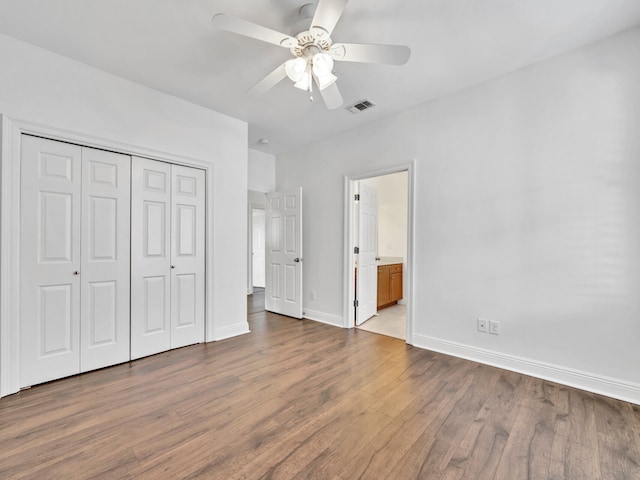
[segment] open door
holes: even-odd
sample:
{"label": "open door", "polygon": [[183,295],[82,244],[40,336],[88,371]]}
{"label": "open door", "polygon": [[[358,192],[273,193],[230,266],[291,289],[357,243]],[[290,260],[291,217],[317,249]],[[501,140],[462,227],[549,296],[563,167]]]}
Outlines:
{"label": "open door", "polygon": [[299,186],[295,189],[267,194],[265,217],[266,241],[265,310],[296,318],[302,319],[302,190]]}
{"label": "open door", "polygon": [[358,233],[358,257],[356,295],[356,325],[360,325],[377,313],[377,246],[378,212],[377,190],[359,181],[358,218],[359,222]]}

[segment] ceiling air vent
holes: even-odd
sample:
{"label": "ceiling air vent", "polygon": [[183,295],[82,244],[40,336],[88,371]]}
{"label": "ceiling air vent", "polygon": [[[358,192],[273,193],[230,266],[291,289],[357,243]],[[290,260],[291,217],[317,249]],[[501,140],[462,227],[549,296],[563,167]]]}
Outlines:
{"label": "ceiling air vent", "polygon": [[357,114],[367,109],[371,108],[375,106],[375,104],[369,100],[365,99],[345,108],[353,114]]}

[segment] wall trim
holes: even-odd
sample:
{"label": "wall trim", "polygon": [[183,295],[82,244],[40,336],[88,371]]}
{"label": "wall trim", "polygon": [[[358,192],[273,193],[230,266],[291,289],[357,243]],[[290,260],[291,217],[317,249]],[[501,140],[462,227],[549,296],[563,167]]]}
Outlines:
{"label": "wall trim", "polygon": [[17,321],[11,321],[19,318],[19,289],[20,281],[19,258],[19,238],[16,234],[19,230],[19,215],[15,215],[16,205],[18,214],[20,210],[19,166],[13,162],[13,158],[19,154],[19,145],[10,140],[20,133],[6,116],[0,115],[0,179],[1,183],[0,194],[0,397],[15,393],[19,390],[19,362],[13,360],[19,359],[19,326]]}
{"label": "wall trim", "polygon": [[516,356],[440,339],[426,335],[414,334],[414,346],[458,357],[562,384],[635,404],[640,405],[640,384],[632,383],[609,377]]}
{"label": "wall trim", "polygon": [[345,328],[344,320],[341,316],[313,310],[308,309],[304,308],[303,314],[303,318],[338,327]]}
{"label": "wall trim", "polygon": [[247,321],[236,324],[214,329],[213,341],[218,341],[237,336],[245,334],[250,333],[249,325]]}
{"label": "wall trim", "polygon": [[28,134],[105,150],[193,167],[205,170],[207,186],[206,212],[207,218],[205,304],[205,341],[215,341],[213,306],[215,299],[213,268],[214,239],[213,232],[214,219],[213,214],[214,163],[117,141],[39,124],[0,114],[0,180],[2,188],[0,194],[0,391],[0,397],[15,393],[20,390],[20,333],[19,329],[20,309],[20,180],[21,135]]}

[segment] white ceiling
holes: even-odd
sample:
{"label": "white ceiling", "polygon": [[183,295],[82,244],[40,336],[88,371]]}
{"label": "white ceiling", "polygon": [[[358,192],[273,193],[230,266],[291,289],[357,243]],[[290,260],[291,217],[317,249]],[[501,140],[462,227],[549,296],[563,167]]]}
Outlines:
{"label": "white ceiling", "polygon": [[[400,67],[336,62],[334,69],[346,106],[366,97],[378,106],[355,116],[344,109],[327,110],[319,97],[311,104],[307,93],[294,88],[288,78],[258,99],[245,94],[259,80],[291,56],[287,49],[215,29],[209,19],[220,11],[290,34],[301,6],[310,0],[0,0],[0,32],[84,63],[243,120],[249,123],[249,146],[275,155],[375,120],[639,25],[640,21],[640,0],[351,0],[332,35],[333,42],[405,44],[413,50],[408,64]],[[261,137],[271,142],[266,146],[256,144]]]}

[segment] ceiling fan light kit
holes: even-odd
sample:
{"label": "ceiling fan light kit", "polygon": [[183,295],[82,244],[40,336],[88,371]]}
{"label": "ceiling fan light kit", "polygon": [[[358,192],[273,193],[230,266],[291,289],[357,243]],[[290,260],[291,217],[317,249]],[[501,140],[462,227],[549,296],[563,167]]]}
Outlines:
{"label": "ceiling fan light kit", "polygon": [[411,51],[408,46],[389,45],[333,43],[331,33],[344,11],[348,0],[319,0],[316,7],[309,30],[298,33],[295,37],[290,36],[242,19],[220,13],[213,16],[212,21],[218,28],[289,49],[294,57],[281,65],[251,88],[250,93],[262,94],[287,77],[293,82],[295,87],[311,93],[315,82],[329,110],[338,108],[344,103],[336,84],[337,76],[333,73],[334,60],[352,62],[403,65],[409,60]]}
{"label": "ceiling fan light kit", "polygon": [[333,59],[327,53],[316,53],[315,55],[304,58],[298,57],[285,61],[285,72],[289,79],[293,81],[295,87],[307,91],[311,91],[312,87],[313,79],[321,91],[335,82],[338,78],[332,73],[333,67]]}
{"label": "ceiling fan light kit", "polygon": [[304,74],[293,86],[301,90],[311,92],[312,90],[312,83],[311,74],[309,69],[307,69]]}
{"label": "ceiling fan light kit", "polygon": [[333,66],[334,62],[330,55],[323,53],[316,53],[312,58],[313,73],[319,77],[330,75],[332,74]]}
{"label": "ceiling fan light kit", "polygon": [[307,69],[307,63],[303,58],[298,57],[298,58],[287,60],[285,63],[285,70],[288,77],[294,82],[299,82],[303,77]]}

